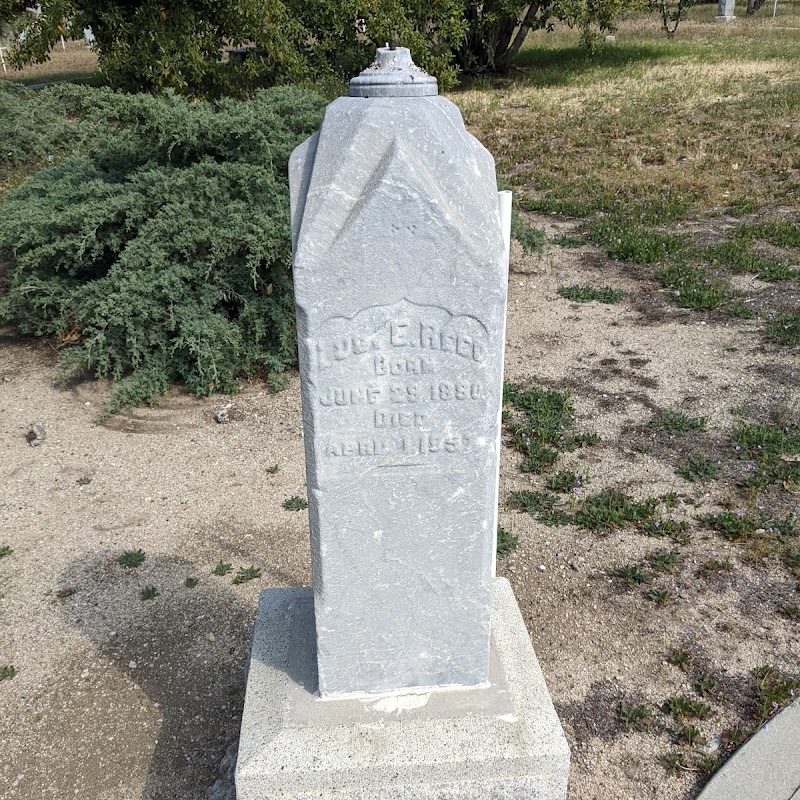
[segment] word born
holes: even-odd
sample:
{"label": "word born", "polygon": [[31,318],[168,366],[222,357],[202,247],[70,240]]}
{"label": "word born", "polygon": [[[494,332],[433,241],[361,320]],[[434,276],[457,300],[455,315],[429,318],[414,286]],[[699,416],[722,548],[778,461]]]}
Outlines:
{"label": "word born", "polygon": [[374,356],[374,367],[376,375],[400,375],[406,373],[414,374],[421,373],[426,374],[435,372],[435,365],[433,359],[428,357],[402,357],[398,358],[389,356],[379,355]]}

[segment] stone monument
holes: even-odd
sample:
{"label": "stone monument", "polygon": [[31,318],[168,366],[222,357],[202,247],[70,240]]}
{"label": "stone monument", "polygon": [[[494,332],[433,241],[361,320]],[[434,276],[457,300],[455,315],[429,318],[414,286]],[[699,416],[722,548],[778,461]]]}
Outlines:
{"label": "stone monument", "polygon": [[718,11],[714,21],[721,22],[727,22],[735,20],[736,18],[734,14],[735,6],[735,0],[718,0]]}
{"label": "stone monument", "polygon": [[263,592],[254,633],[236,779],[238,800],[265,800],[270,797],[382,800],[392,798],[565,798],[569,751],[509,584],[494,577],[510,197],[497,191],[493,158],[465,129],[458,108],[437,94],[436,80],[414,65],[407,48],[379,48],[375,63],[350,83],[350,95],[327,106],[320,131],[295,150],[290,161],[292,233],[314,589],[276,589]]}

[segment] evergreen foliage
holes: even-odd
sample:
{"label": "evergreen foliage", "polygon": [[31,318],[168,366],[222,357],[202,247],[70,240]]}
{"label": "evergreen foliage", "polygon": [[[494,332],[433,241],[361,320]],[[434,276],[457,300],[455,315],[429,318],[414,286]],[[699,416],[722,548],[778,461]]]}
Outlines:
{"label": "evergreen foliage", "polygon": [[[292,149],[318,127],[324,101],[314,94],[288,86],[259,91],[252,101],[192,102],[176,96],[125,95],[84,87],[63,87],[35,95],[46,124],[37,143],[17,143],[6,160],[19,161],[44,146],[64,155],[52,168],[40,170],[8,195],[0,213],[0,261],[8,261],[7,292],[0,300],[0,324],[14,324],[22,334],[54,336],[63,348],[61,365],[65,379],[90,375],[113,379],[114,387],[107,411],[151,401],[176,381],[197,395],[235,391],[242,375],[275,376],[295,362],[287,173],[287,162]],[[23,140],[29,120],[19,117]],[[25,99],[11,94],[11,102],[24,103]]]}

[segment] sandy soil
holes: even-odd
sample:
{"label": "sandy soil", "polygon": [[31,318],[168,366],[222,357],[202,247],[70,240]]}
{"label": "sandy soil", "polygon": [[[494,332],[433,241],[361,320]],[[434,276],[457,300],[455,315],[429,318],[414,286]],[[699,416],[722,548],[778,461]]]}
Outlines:
{"label": "sandy soil", "polygon": [[[0,543],[15,551],[0,561],[0,665],[14,664],[17,676],[0,682],[0,798],[11,800],[79,797],[85,800],[191,800],[204,797],[227,747],[237,737],[247,643],[260,589],[310,583],[307,513],[283,510],[284,499],[305,493],[298,376],[278,395],[254,384],[232,399],[231,423],[215,424],[212,414],[227,398],[198,400],[173,392],[160,408],[135,410],[101,425],[94,424],[105,387],[85,383],[64,391],[55,388],[56,354],[46,345],[4,336],[0,342]],[[797,583],[773,558],[754,564],[743,550],[698,527],[681,551],[680,570],[660,583],[676,587],[677,601],[659,610],[639,590],[625,591],[607,575],[612,564],[632,562],[669,541],[649,539],[631,528],[601,538],[569,527],[546,527],[502,505],[500,522],[519,537],[519,548],[499,562],[499,572],[510,578],[573,751],[569,800],[679,800],[696,795],[697,775],[669,777],[657,759],[674,745],[675,725],[657,708],[669,695],[691,691],[691,677],[665,661],[668,647],[682,643],[692,654],[695,667],[715,677],[714,717],[698,724],[710,739],[745,717],[750,669],[764,662],[796,672],[800,625],[777,614],[780,603],[798,602]],[[763,411],[779,406],[798,408],[797,357],[765,349],[756,324],[669,307],[647,276],[603,259],[590,247],[567,250],[551,246],[538,258],[524,257],[515,245],[512,261],[506,372],[508,380],[572,389],[580,428],[601,434],[602,445],[564,455],[558,465],[590,474],[592,490],[616,485],[639,497],[681,491],[697,503],[684,517],[719,508],[718,484],[689,484],[673,473],[682,444],[655,436],[647,424],[655,408],[676,408],[709,418],[709,440],[723,440],[733,421],[729,408],[746,404]],[[574,305],[556,295],[558,284],[610,285],[630,293],[620,305]],[[501,500],[513,489],[542,487],[542,479],[519,473],[517,453],[503,448]],[[627,733],[616,722],[617,706],[642,702],[654,711],[651,730]],[[262,568],[262,579],[239,585],[210,573],[219,561]],[[703,578],[696,575],[698,565],[713,554],[732,560],[733,570]],[[137,570],[116,563],[122,551],[142,548],[147,557]],[[48,436],[39,447],[28,447],[24,428],[34,421],[44,426]],[[571,225],[546,218],[549,233],[566,233]],[[139,600],[144,586],[157,586],[157,598]],[[798,495],[784,492],[787,508],[800,503]],[[195,589],[184,586],[187,576],[200,579]]]}

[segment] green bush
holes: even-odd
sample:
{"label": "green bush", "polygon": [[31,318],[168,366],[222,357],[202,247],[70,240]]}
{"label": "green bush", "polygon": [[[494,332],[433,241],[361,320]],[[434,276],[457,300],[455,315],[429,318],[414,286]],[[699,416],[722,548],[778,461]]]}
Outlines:
{"label": "green bush", "polygon": [[49,137],[68,154],[52,168],[39,171],[9,194],[0,214],[0,260],[9,261],[8,293],[0,299],[0,324],[15,324],[21,333],[56,337],[64,347],[61,362],[64,377],[110,377],[115,383],[107,411],[151,401],[176,381],[195,394],[235,391],[242,375],[275,375],[295,362],[287,177],[287,162],[292,149],[318,126],[324,101],[316,95],[287,86],[258,92],[252,101],[192,102],[179,97],[128,96],[84,87],[70,87],[37,97],[44,105],[51,104],[74,133],[67,146],[52,113]]}

